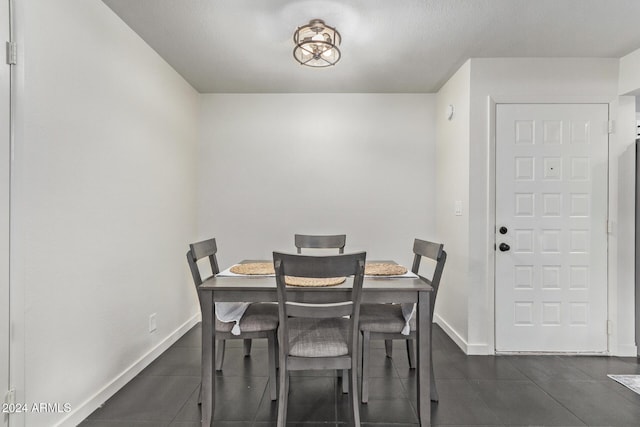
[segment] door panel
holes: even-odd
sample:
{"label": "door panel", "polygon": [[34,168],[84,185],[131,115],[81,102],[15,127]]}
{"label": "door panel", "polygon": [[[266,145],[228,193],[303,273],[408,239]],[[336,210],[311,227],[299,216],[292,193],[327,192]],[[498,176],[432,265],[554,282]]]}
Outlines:
{"label": "door panel", "polygon": [[608,109],[607,104],[498,104],[496,121],[496,350],[507,352],[605,352],[607,348],[606,322],[607,318],[607,247]]}

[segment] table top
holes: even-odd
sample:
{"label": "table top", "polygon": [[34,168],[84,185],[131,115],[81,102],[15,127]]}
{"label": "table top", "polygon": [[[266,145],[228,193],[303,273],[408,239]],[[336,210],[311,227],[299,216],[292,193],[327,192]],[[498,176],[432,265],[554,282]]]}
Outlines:
{"label": "table top", "polygon": [[[262,291],[267,290],[276,290],[276,284],[275,277],[263,276],[245,276],[241,277],[211,277],[207,279],[200,285],[199,289],[203,291],[228,290],[258,290]],[[389,291],[431,291],[433,290],[429,283],[419,278],[394,278],[377,276],[375,277],[365,277],[363,284],[363,293],[368,290]],[[351,288],[352,284],[349,277],[345,282],[339,285],[322,287],[293,287],[287,288],[293,291],[302,291],[306,292],[323,291],[339,291]]]}
{"label": "table top", "polygon": [[[245,276],[220,276],[207,278],[199,287],[199,291],[228,291],[253,292],[262,294],[272,292],[275,296],[276,286],[275,276],[255,275],[247,275]],[[365,276],[363,283],[363,294],[365,301],[367,292],[375,291],[379,293],[396,293],[396,294],[433,291],[429,280],[425,278],[393,277],[377,276]],[[348,291],[353,285],[350,277],[345,282],[339,285],[320,287],[288,287],[289,292],[320,292],[324,293]],[[254,260],[245,260],[241,263],[252,262],[266,262]],[[375,262],[394,262],[392,261],[371,261]]]}

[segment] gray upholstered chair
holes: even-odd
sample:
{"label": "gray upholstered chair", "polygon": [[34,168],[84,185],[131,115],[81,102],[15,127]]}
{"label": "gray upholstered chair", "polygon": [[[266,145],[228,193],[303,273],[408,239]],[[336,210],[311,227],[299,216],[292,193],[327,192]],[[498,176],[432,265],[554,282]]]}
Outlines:
{"label": "gray upholstered chair", "polygon": [[[400,304],[362,304],[360,318],[360,330],[362,334],[362,387],[361,398],[363,403],[367,403],[368,397],[369,364],[370,352],[370,339],[384,339],[387,357],[392,357],[392,340],[406,340],[410,369],[415,369],[415,351],[414,344],[416,337],[416,320],[414,315],[410,321],[410,331],[409,335],[400,334],[406,323]],[[433,312],[440,281],[446,260],[447,255],[441,244],[415,239],[413,248],[414,256],[412,271],[433,287],[430,303],[431,318],[429,323],[431,326],[433,319]],[[432,277],[430,280],[418,274],[422,257],[431,259],[435,264]],[[438,397],[433,372],[433,362],[431,358],[431,400],[437,401]],[[427,351],[431,351],[430,347]]]}
{"label": "gray upholstered chair", "polygon": [[[217,343],[216,370],[222,370],[225,350],[225,342],[229,339],[243,339],[245,356],[249,356],[251,349],[251,340],[255,338],[266,338],[268,342],[268,363],[270,394],[272,400],[277,399],[276,378],[277,345],[276,334],[278,323],[278,308],[276,304],[266,303],[254,303],[248,306],[239,323],[241,335],[234,335],[230,332],[234,326],[233,322],[223,322],[215,317],[215,327]],[[211,275],[215,276],[219,271],[216,257],[217,247],[215,238],[191,244],[187,254],[187,258],[197,292],[203,281],[197,261],[208,257],[211,270]],[[202,313],[203,318],[208,313]],[[200,301],[200,292],[198,296]]]}
{"label": "gray upholstered chair", "polygon": [[[279,316],[278,338],[279,342],[279,386],[277,426],[282,427],[286,426],[287,407],[289,387],[289,372],[299,370],[348,370],[351,393],[354,426],[360,426],[359,403],[357,395],[358,337],[358,323],[366,254],[365,252],[345,255],[319,256],[296,255],[274,252],[273,257],[276,276]],[[285,276],[290,276],[310,278],[324,278],[350,276],[345,280],[354,281],[345,294],[335,292],[314,292],[312,288],[305,288],[304,292],[286,285]],[[327,298],[341,296],[342,301],[327,300]]]}
{"label": "gray upholstered chair", "polygon": [[346,234],[336,235],[307,235],[295,234],[294,241],[298,254],[302,253],[301,249],[305,248],[314,249],[318,248],[323,249],[327,248],[328,249],[333,248],[338,249],[340,254],[344,253],[344,249],[346,242]]}

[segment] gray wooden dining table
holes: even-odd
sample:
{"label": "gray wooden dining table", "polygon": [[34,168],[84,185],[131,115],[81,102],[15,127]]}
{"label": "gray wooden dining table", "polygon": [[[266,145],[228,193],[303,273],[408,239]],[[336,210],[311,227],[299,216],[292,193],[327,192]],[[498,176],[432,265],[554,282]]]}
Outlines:
{"label": "gray wooden dining table", "polygon": [[[199,288],[203,316],[202,323],[202,388],[201,393],[202,403],[201,410],[203,427],[214,425],[213,420],[215,401],[215,383],[214,379],[215,367],[215,302],[277,302],[275,276],[246,276],[228,277],[218,276],[207,279]],[[417,361],[416,373],[417,379],[417,409],[420,426],[430,426],[431,413],[430,380],[431,335],[430,330],[430,300],[432,287],[419,278],[395,277],[375,277],[365,276],[361,303],[417,303],[416,311]],[[294,287],[289,297],[293,301],[305,294],[312,297],[317,303],[328,303],[344,300],[344,295],[352,286],[349,278],[345,283],[336,286],[311,288],[307,287]]]}

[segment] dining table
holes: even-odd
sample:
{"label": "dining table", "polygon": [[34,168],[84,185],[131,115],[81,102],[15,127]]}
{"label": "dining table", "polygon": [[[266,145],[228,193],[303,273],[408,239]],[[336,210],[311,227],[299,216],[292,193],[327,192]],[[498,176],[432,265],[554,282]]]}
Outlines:
{"label": "dining table", "polygon": [[[215,302],[277,302],[276,280],[274,275],[235,275],[231,276],[217,275],[207,279],[198,288],[202,312],[201,415],[202,427],[212,426],[215,403],[215,347],[216,343],[215,328]],[[431,414],[430,383],[431,331],[430,300],[433,289],[427,282],[418,277],[401,277],[369,276],[365,275],[363,284],[362,303],[416,303],[416,347],[417,411],[420,426],[430,426]],[[293,287],[287,297],[292,302],[298,301],[304,296],[307,301],[311,298],[315,303],[331,303],[344,300],[352,285],[349,279],[340,285],[317,287]],[[241,261],[246,262],[269,262],[267,261]],[[391,262],[389,261],[370,261],[374,262]]]}

